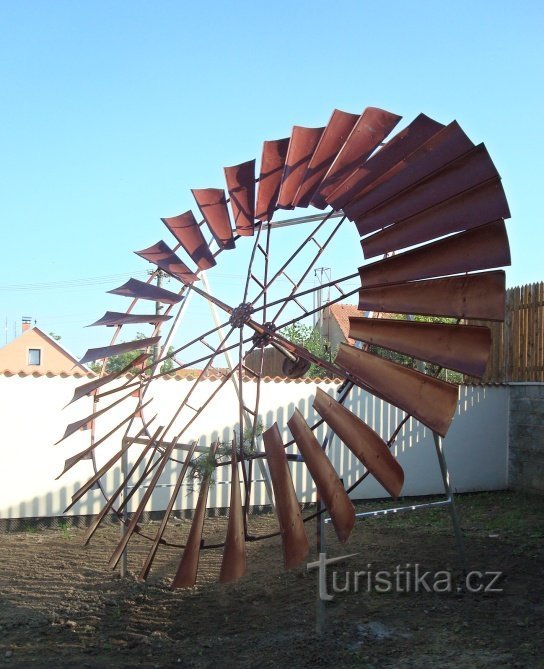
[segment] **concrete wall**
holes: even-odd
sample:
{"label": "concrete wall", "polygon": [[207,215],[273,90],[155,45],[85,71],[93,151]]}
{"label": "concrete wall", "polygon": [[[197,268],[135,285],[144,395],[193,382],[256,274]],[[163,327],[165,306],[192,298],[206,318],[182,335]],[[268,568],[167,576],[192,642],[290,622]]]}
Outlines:
{"label": "concrete wall", "polygon": [[[72,496],[94,473],[91,460],[80,461],[64,476],[57,480],[66,459],[89,446],[89,431],[78,431],[57,446],[52,445],[63,436],[66,425],[91,414],[91,399],[86,397],[62,410],[82,380],[58,377],[0,376],[0,519],[62,515]],[[507,487],[508,387],[460,387],[460,398],[456,414],[444,446],[455,491],[495,490]],[[405,472],[404,495],[435,494],[443,490],[431,433],[416,421],[409,420],[401,431],[393,450]],[[319,418],[311,406],[316,388],[315,382],[269,382],[262,384],[260,412],[265,428],[277,421],[285,441],[291,438],[286,423],[296,406],[311,424]],[[186,443],[196,439],[202,445],[216,439],[229,441],[237,424],[237,401],[234,388],[229,382],[210,406],[211,412],[194,422],[183,438]],[[355,388],[346,405],[387,440],[404,414],[399,410]],[[159,380],[152,389],[153,401],[145,416],[159,415],[154,425],[164,424],[191,387],[190,380]],[[364,471],[361,464],[335,437],[329,455],[348,487]],[[163,510],[180,466],[172,462],[166,467],[148,510]],[[130,414],[135,398],[129,398],[99,419],[97,439],[104,435]],[[299,500],[306,502],[316,499],[313,484],[303,464],[293,463],[291,468]],[[228,470],[222,466],[210,494],[208,507],[227,507],[229,497]],[[92,490],[71,510],[74,515],[96,514],[104,502],[100,490]],[[97,448],[97,463],[99,467],[118,450],[123,433],[121,429]],[[385,497],[385,491],[371,476],[351,494],[355,499]],[[201,383],[190,404],[196,407],[214,391],[220,381],[207,380]],[[175,509],[183,510],[195,508],[198,489],[192,494],[186,484]],[[252,503],[259,506],[270,503],[263,483],[257,482],[253,490]],[[102,480],[109,494],[120,485],[120,469],[116,468]],[[255,382],[244,382],[244,393],[250,405],[255,392]],[[194,413],[186,408],[170,433]],[[320,386],[334,397],[336,384],[321,382]],[[322,426],[315,434],[322,440],[325,432]],[[133,460],[139,452],[138,448],[131,447]]]}
{"label": "concrete wall", "polygon": [[509,483],[511,487],[532,492],[544,493],[544,383],[511,383],[510,389],[509,463],[510,473]]}

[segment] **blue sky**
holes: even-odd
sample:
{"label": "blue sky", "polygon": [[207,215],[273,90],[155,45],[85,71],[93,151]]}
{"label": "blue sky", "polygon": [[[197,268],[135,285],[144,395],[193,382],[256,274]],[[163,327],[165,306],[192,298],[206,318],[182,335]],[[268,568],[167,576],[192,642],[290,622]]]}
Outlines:
{"label": "blue sky", "polygon": [[[222,167],[260,156],[262,140],[288,136],[292,125],[324,126],[334,107],[359,114],[366,106],[378,106],[403,116],[403,125],[422,112],[444,123],[456,119],[474,142],[484,141],[503,179],[512,214],[509,226],[513,264],[507,275],[509,286],[543,280],[541,199],[544,150],[540,116],[543,108],[543,10],[541,2],[514,3],[501,1],[411,2],[320,1],[304,2],[114,2],[2,2],[0,9],[0,71],[3,93],[0,111],[0,200],[1,234],[0,327],[8,323],[7,338],[11,339],[23,316],[31,316],[43,330],[57,332],[68,349],[81,356],[88,347],[107,343],[110,333],[82,329],[108,309],[124,309],[127,304],[104,294],[133,275],[143,279],[148,266],[131,252],[168,237],[160,218],[194,208],[190,188],[223,186]],[[337,249],[326,262],[342,275],[363,263],[359,248],[350,242],[349,249]],[[240,271],[231,259],[209,277],[231,295],[240,291]]]}

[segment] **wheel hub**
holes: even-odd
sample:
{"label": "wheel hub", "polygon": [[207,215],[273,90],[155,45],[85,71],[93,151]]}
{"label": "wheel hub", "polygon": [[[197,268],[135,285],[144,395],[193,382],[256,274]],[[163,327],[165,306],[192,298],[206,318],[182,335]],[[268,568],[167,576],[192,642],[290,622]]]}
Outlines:
{"label": "wheel hub", "polygon": [[237,328],[241,328],[250,320],[253,309],[250,303],[241,303],[239,306],[233,309],[230,319],[230,324]]}
{"label": "wheel hub", "polygon": [[[259,348],[263,348],[272,340],[272,336],[269,332],[265,332],[261,334],[257,333],[254,334],[252,341],[255,347]],[[264,327],[274,332],[276,328],[274,324],[270,322],[264,323]]]}

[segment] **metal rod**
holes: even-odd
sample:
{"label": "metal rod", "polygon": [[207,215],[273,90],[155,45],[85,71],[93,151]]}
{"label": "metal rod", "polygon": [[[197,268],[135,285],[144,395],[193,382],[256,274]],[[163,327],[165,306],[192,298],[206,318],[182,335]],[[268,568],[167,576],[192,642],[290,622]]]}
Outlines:
{"label": "metal rod", "polygon": [[458,553],[462,568],[464,573],[468,573],[468,568],[463,538],[453,493],[451,486],[450,478],[444,453],[442,441],[441,437],[435,432],[433,432],[433,437],[442,477],[445,491],[449,499],[450,508],[450,512]]}

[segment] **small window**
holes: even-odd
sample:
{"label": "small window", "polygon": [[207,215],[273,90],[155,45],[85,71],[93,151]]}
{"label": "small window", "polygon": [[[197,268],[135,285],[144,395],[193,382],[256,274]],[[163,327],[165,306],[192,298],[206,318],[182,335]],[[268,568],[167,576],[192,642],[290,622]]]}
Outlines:
{"label": "small window", "polygon": [[41,363],[41,349],[29,349],[28,352],[28,364],[31,365],[40,365]]}

